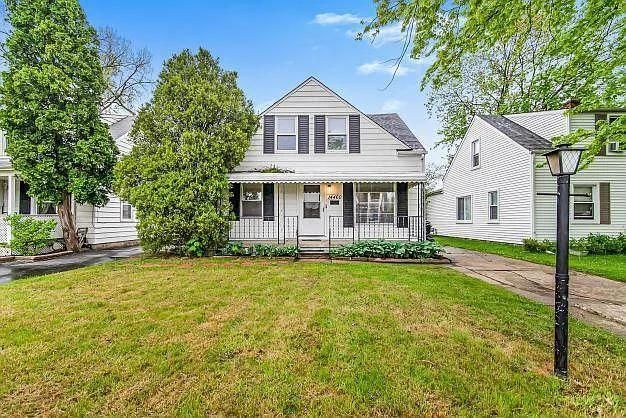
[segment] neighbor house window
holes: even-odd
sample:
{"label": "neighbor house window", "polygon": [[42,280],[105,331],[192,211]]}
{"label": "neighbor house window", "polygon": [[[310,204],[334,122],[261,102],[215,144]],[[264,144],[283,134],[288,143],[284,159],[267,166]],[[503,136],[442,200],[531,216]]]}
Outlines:
{"label": "neighbor house window", "polygon": [[[608,143],[609,151],[612,152],[621,152],[620,147],[620,142],[618,141],[611,141]],[[615,122],[621,115],[609,115],[608,118],[608,122],[611,123]]]}
{"label": "neighbor house window", "polygon": [[457,221],[472,221],[472,207],[471,196],[466,196],[462,197],[457,197]]}
{"label": "neighbor house window", "polygon": [[347,117],[327,117],[327,149],[330,151],[347,151]]}
{"label": "neighbor house window", "polygon": [[356,201],[356,218],[358,223],[393,223],[395,212],[395,195],[393,183],[362,183],[356,185],[355,199]]}
{"label": "neighbor house window", "polygon": [[480,164],[480,140],[476,140],[471,143],[471,157],[472,167],[478,167]]}
{"label": "neighbor house window", "polygon": [[488,193],[488,220],[494,221],[499,219],[499,195],[498,191],[492,191]]}
{"label": "neighbor house window", "polygon": [[263,184],[243,184],[242,187],[241,212],[242,217],[262,217],[262,212]]}
{"label": "neighbor house window", "polygon": [[57,213],[55,204],[48,202],[37,202],[37,214],[42,215],[52,215]]}
{"label": "neighbor house window", "polygon": [[594,186],[576,186],[576,184],[573,188],[573,194],[577,195],[585,194],[589,196],[573,196],[574,214],[574,219],[593,220],[595,216],[594,190]]}
{"label": "neighbor house window", "polygon": [[276,118],[276,147],[277,151],[295,151],[297,143],[296,124],[296,117],[286,117],[280,116]]}
{"label": "neighbor house window", "polygon": [[132,220],[132,206],[130,203],[123,201],[120,202],[121,208],[121,220],[124,221],[128,221]]}

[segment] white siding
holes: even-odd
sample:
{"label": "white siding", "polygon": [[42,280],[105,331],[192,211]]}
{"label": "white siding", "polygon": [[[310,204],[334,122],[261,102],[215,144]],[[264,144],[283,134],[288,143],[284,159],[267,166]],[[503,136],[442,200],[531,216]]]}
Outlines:
{"label": "white siding", "polygon": [[[444,179],[443,193],[429,197],[427,213],[432,225],[440,235],[515,243],[520,243],[522,239],[531,236],[531,217],[532,191],[529,187],[532,174],[530,152],[519,145],[478,117],[475,117]],[[456,222],[456,198],[468,195],[472,196],[472,223]],[[499,191],[499,221],[495,223],[488,220],[488,191]],[[471,142],[480,138],[480,168],[471,169]]]}
{"label": "white siding", "polygon": [[283,169],[293,170],[297,173],[381,173],[385,174],[414,172],[422,174],[424,170],[422,155],[403,156],[399,157],[396,149],[406,149],[405,145],[361,113],[361,153],[330,153],[318,154],[314,153],[314,115],[347,115],[359,113],[359,111],[342,100],[314,79],[310,79],[268,110],[267,115],[309,115],[309,154],[285,153],[263,154],[263,130],[262,125],[254,136],[244,159],[234,171],[251,171],[273,166]]}
{"label": "white siding", "polygon": [[88,244],[101,244],[137,240],[136,221],[122,221],[121,216],[121,211],[120,200],[117,196],[112,195],[109,202],[104,207],[96,207],[93,212],[93,226],[88,234]]}
{"label": "white siding", "polygon": [[566,115],[564,110],[554,110],[552,111],[547,111],[517,114],[505,115],[505,117],[547,139],[550,139],[556,136],[563,135],[568,132],[568,116]]}

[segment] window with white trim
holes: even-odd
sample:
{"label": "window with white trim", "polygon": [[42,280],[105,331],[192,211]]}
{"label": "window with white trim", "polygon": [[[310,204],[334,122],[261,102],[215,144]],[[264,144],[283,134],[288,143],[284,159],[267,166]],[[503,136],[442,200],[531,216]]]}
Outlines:
{"label": "window with white trim", "polygon": [[347,150],[347,130],[348,118],[344,116],[329,116],[327,119],[327,150],[341,152]]}
{"label": "window with white trim", "polygon": [[396,203],[395,198],[394,183],[357,183],[355,193],[355,209],[357,222],[362,223],[394,223],[395,207]]}
{"label": "window with white trim", "polygon": [[480,165],[480,140],[476,140],[471,143],[471,163],[473,168],[475,167],[479,167]]}
{"label": "window with white trim", "polygon": [[129,221],[133,220],[132,206],[130,203],[123,201],[120,202],[121,208],[121,220],[124,221]]}
{"label": "window with white trim", "polygon": [[472,220],[472,207],[471,196],[464,196],[462,197],[457,197],[457,221],[467,222]]}
{"label": "window with white trim", "polygon": [[593,220],[595,217],[594,186],[590,185],[573,185],[573,194],[578,195],[586,194],[588,196],[573,196],[574,215],[574,219],[585,220]]}
{"label": "window with white trim", "polygon": [[499,218],[499,192],[497,190],[488,192],[488,219],[491,221],[497,221]]}
{"label": "window with white trim", "polygon": [[252,184],[242,184],[241,209],[241,217],[258,218],[262,217],[263,189],[263,184],[259,183]]}
{"label": "window with white trim", "polygon": [[297,143],[297,118],[292,116],[276,116],[276,150],[285,152],[296,151]]}
{"label": "window with white trim", "polygon": [[[609,152],[618,153],[623,151],[620,148],[620,142],[618,141],[609,141],[608,146]],[[608,122],[611,123],[615,122],[621,115],[608,115]]]}

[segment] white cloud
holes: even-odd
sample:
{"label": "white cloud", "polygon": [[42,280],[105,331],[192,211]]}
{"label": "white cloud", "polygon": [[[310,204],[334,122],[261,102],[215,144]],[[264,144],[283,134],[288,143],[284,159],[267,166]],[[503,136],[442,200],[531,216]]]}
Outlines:
{"label": "white cloud", "polygon": [[[394,23],[394,24],[381,28],[379,32],[375,35],[371,34],[367,36],[370,41],[374,47],[380,47],[386,44],[392,43],[396,43],[400,42],[404,40],[407,32],[402,32],[402,23]],[[346,33],[350,36],[350,32]]]}
{"label": "white cloud", "polygon": [[360,65],[357,69],[358,73],[367,75],[377,73],[383,73],[391,75],[396,74],[396,76],[402,76],[414,71],[415,69],[402,65],[396,68],[395,62],[384,62],[377,60],[371,62]]}
{"label": "white cloud", "polygon": [[381,113],[395,113],[399,111],[404,105],[405,103],[403,101],[395,99],[389,99],[391,100],[386,100],[383,104],[381,108]]}
{"label": "white cloud", "polygon": [[321,25],[340,25],[360,23],[364,18],[348,13],[344,14],[330,13],[320,13],[315,16],[312,22],[313,23]]}

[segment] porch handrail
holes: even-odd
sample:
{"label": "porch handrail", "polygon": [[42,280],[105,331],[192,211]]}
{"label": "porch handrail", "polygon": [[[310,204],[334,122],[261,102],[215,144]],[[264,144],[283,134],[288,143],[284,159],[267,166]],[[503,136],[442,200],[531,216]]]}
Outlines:
{"label": "porch handrail", "polygon": [[298,244],[299,226],[299,220],[298,216],[263,216],[258,217],[242,217],[239,219],[231,222],[231,227],[229,233],[229,239],[240,240],[260,240],[275,241],[279,244],[285,244],[288,239],[292,239],[296,241],[296,245]]}
{"label": "porch handrail", "polygon": [[352,225],[344,226],[344,216],[329,216],[328,235],[328,245],[330,250],[333,244],[333,240],[349,241],[353,242],[362,240],[383,239],[405,240],[410,241],[414,240],[419,241],[426,239],[425,222],[425,216],[421,215],[403,216],[394,216],[392,222],[379,222],[367,220],[359,220],[355,214],[352,219]]}

